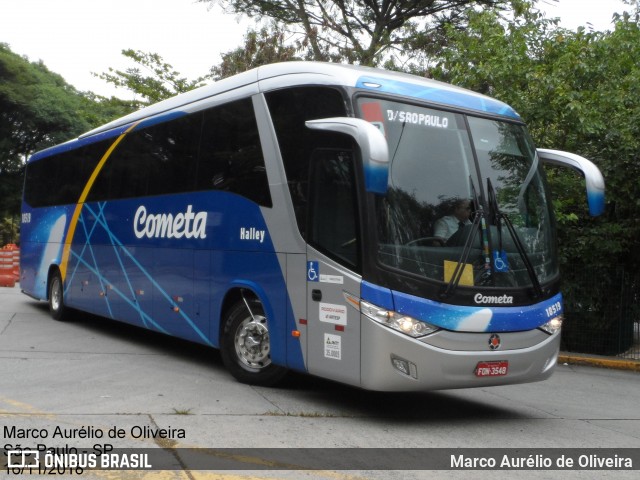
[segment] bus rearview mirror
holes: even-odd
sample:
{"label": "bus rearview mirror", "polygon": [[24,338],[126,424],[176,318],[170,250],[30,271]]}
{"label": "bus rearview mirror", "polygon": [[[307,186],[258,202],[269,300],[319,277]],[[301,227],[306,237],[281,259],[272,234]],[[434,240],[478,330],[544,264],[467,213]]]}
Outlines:
{"label": "bus rearview mirror", "polygon": [[388,183],[389,167],[389,157],[387,141],[382,133],[376,126],[362,119],[347,117],[334,117],[329,118],[305,121],[306,126],[310,129],[342,133],[351,136],[360,148],[363,161],[365,180],[366,191],[386,196]]}
{"label": "bus rearview mirror", "polygon": [[538,155],[541,161],[548,164],[570,168],[578,171],[585,177],[587,198],[589,209],[590,216],[598,216],[604,212],[605,200],[605,184],[604,179],[600,171],[596,165],[588,159],[572,153],[562,151],[546,149],[537,149]]}

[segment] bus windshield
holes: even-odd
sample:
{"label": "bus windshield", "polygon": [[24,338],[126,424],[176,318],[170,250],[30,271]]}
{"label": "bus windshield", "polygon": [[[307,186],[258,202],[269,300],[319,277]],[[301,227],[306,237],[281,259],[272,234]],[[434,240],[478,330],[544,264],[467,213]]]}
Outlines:
{"label": "bus windshield", "polygon": [[449,283],[458,267],[456,285],[481,287],[531,287],[551,280],[557,273],[553,220],[543,174],[532,142],[524,126],[520,124],[470,116],[381,99],[359,98],[359,106],[363,116],[383,131],[389,145],[390,167],[387,195],[376,198],[378,259],[383,265],[439,282]]}

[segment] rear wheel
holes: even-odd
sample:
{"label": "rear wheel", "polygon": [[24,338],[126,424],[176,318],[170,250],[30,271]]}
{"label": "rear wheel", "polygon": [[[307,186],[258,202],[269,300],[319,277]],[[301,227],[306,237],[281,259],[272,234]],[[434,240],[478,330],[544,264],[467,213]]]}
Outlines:
{"label": "rear wheel", "polygon": [[285,368],[275,365],[271,361],[271,354],[270,337],[267,320],[261,303],[255,300],[244,300],[234,305],[228,312],[224,319],[225,323],[221,343],[221,356],[226,367],[237,380],[243,383],[264,386],[273,386],[285,376],[287,371]]}
{"label": "rear wheel", "polygon": [[64,295],[63,283],[60,272],[57,270],[51,274],[48,285],[48,294],[49,310],[52,317],[56,320],[63,320],[67,312],[67,308],[65,307],[63,293]]}

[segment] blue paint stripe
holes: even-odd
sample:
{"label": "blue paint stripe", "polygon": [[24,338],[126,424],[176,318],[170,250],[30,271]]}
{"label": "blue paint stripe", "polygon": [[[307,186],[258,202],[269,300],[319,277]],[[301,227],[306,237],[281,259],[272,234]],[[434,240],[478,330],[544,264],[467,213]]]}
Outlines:
{"label": "blue paint stripe", "polygon": [[519,116],[512,107],[498,100],[483,96],[474,92],[449,86],[436,84],[429,86],[372,76],[363,76],[358,79],[355,87],[374,92],[381,92],[405,96],[454,107],[459,107],[486,113],[496,114],[520,120]]}
{"label": "blue paint stripe", "polygon": [[94,136],[71,140],[65,143],[51,147],[33,154],[29,159],[28,163],[40,160],[47,157],[64,153],[101,141],[117,137],[126,131],[130,124],[107,132],[101,133]]}
{"label": "blue paint stripe", "polygon": [[[47,157],[67,152],[95,143],[105,140],[117,137],[131,127],[132,123],[127,124],[102,133],[68,141],[68,142],[51,147],[33,154],[29,159],[28,163],[40,160]],[[145,128],[175,119],[186,115],[186,112],[177,111],[155,116],[145,120],[136,125],[135,130]]]}
{"label": "blue paint stripe", "polygon": [[396,311],[401,313],[451,331],[484,332],[508,332],[532,330],[546,323],[554,317],[562,314],[562,295],[558,294],[551,298],[533,305],[512,307],[506,306],[470,306],[450,305],[399,292],[394,291],[393,295]]}

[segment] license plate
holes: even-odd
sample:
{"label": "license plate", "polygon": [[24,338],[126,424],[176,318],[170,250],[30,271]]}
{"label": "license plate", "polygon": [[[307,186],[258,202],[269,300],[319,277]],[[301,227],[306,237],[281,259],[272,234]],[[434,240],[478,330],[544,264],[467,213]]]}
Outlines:
{"label": "license plate", "polygon": [[488,377],[503,376],[507,375],[508,369],[508,361],[490,361],[488,362],[479,362],[476,367],[475,372],[476,377]]}

